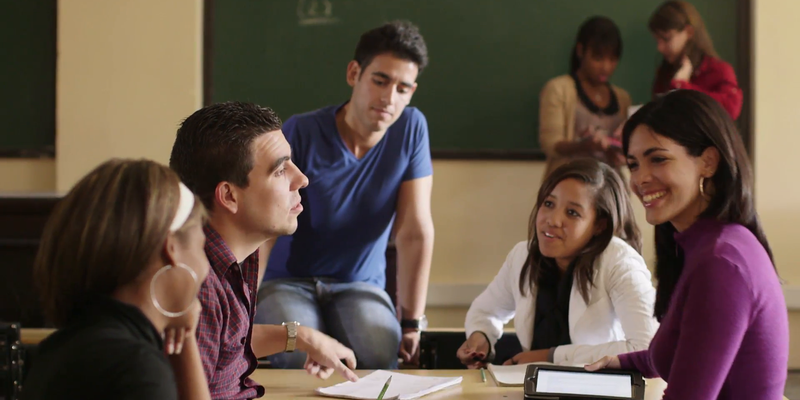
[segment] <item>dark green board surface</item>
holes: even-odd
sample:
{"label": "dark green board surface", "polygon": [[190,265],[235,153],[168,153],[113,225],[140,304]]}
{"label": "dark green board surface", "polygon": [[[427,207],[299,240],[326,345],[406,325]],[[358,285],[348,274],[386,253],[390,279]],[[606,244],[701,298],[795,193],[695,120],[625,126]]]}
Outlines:
{"label": "dark green board surface", "polygon": [[54,152],[55,138],[56,49],[56,0],[8,0],[0,2],[0,48],[2,52],[2,61],[0,67],[0,156],[26,156],[31,157],[52,156]]}
{"label": "dark green board surface", "polygon": [[[345,81],[345,70],[361,33],[391,19],[407,19],[418,25],[428,44],[430,65],[419,78],[419,87],[412,101],[428,118],[432,150],[537,150],[538,94],[547,80],[567,72],[570,53],[580,24],[591,15],[606,15],[617,23],[623,34],[623,55],[612,82],[628,90],[636,104],[647,101],[656,67],[660,61],[654,40],[647,29],[647,20],[661,1],[650,0],[327,0],[215,0],[212,9],[212,101],[243,100],[273,107],[284,120],[294,114],[345,101],[351,93]],[[736,0],[695,0],[694,4],[704,18],[721,57],[736,66]]]}

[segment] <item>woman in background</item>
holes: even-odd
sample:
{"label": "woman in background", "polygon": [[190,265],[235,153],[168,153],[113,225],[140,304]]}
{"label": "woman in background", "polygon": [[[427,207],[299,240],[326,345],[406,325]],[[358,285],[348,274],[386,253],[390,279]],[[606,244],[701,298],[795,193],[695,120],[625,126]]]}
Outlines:
{"label": "woman in background", "polygon": [[625,163],[617,139],[612,134],[625,121],[631,101],[627,92],[609,83],[622,53],[622,40],[618,27],[608,18],[597,16],[589,19],[581,25],[571,56],[570,73],[554,78],[547,82],[540,95],[540,124],[539,137],[540,145],[547,157],[546,176],[557,167],[576,157],[592,156],[617,168]]}
{"label": "woman in background", "polygon": [[506,364],[545,362],[570,365],[590,362],[603,356],[646,349],[658,326],[652,314],[655,291],[651,283],[650,274],[640,253],[641,239],[623,181],[611,167],[594,159],[586,158],[572,161],[556,169],[543,182],[529,222],[529,240],[518,243],[510,252],[500,270],[485,291],[472,303],[466,318],[467,340],[457,352],[458,359],[470,368],[480,367],[489,362],[503,362],[495,357],[494,346],[502,334],[502,328],[511,318],[515,318],[515,327],[522,351],[507,360]]}
{"label": "woman in background", "polygon": [[45,314],[59,329],[40,344],[35,362],[25,382],[21,399],[87,399],[104,398],[127,399],[210,399],[195,335],[200,309],[198,291],[210,268],[204,251],[205,237],[202,230],[204,206],[169,168],[150,161],[129,161],[111,160],[101,165],[84,177],[57,205],[45,228],[34,268],[35,283],[41,293]]}
{"label": "woman in background", "polygon": [[753,174],[747,153],[733,121],[719,103],[709,96],[696,91],[678,90],[649,103],[632,116],[623,129],[623,142],[631,174],[631,188],[645,205],[647,222],[656,226],[656,275],[658,284],[654,313],[661,325],[648,350],[604,358],[587,369],[612,368],[637,369],[647,378],[660,376],[668,383],[664,400],[722,400],[781,399],[786,380],[789,349],[788,314],[772,255],[753,201]]}
{"label": "woman in background", "polygon": [[732,67],[718,56],[702,19],[695,7],[688,2],[671,0],[662,4],[650,18],[649,29],[657,41],[657,49],[663,56],[663,60],[657,72],[653,88],[654,96],[676,89],[687,89],[699,91],[707,94],[719,102],[734,120],[738,118],[742,108],[743,94],[738,85],[736,76]]}

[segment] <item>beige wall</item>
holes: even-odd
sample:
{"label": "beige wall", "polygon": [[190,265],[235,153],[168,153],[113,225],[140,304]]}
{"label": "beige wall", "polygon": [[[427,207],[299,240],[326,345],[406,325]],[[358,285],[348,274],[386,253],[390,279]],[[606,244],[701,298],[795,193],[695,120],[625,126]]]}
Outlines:
{"label": "beige wall", "polygon": [[[800,248],[797,244],[797,230],[800,225],[800,185],[794,184],[796,177],[792,172],[797,170],[797,151],[800,147],[800,127],[797,117],[800,112],[800,76],[797,72],[800,65],[800,47],[794,39],[800,35],[800,28],[795,21],[800,15],[800,1],[790,0],[755,0],[755,150],[756,196],[758,210],[762,218],[781,276],[792,286],[800,285]],[[791,312],[791,336],[790,367],[800,368],[800,312]]]}
{"label": "beige wall", "polygon": [[55,160],[51,159],[0,159],[0,192],[52,192],[55,188]]}
{"label": "beige wall", "polygon": [[202,0],[138,0],[134,1],[82,0],[59,0],[57,98],[56,188],[61,191],[67,190],[82,176],[99,163],[111,157],[145,157],[166,163],[179,121],[202,105]]}
{"label": "beige wall", "polygon": [[436,231],[436,242],[433,259],[432,283],[488,283],[494,276],[504,260],[507,253],[517,242],[526,238],[528,219],[544,168],[543,162],[484,161],[434,161],[434,185],[432,199],[432,209]]}
{"label": "beige wall", "polygon": [[800,14],[800,2],[791,0],[757,0],[755,18],[756,35],[755,66],[755,156],[756,190],[759,212],[763,220],[781,275],[792,284],[800,284],[800,248],[797,244],[796,230],[800,223],[800,185],[794,184],[796,177],[788,171],[797,169],[798,151],[800,147],[800,124],[797,117],[800,112],[800,76],[797,71],[800,66],[800,44],[793,40],[800,35],[800,27],[795,23]]}
{"label": "beige wall", "polygon": [[[434,185],[432,199],[432,209],[436,231],[436,237],[431,284],[465,284],[488,283],[495,275],[504,261],[507,254],[516,243],[527,238],[528,221],[542,178],[545,166],[544,162],[492,161],[442,161],[434,161]],[[644,219],[644,210],[638,200],[633,200],[634,208],[638,224],[644,235],[643,255],[651,266],[654,258],[653,229]]]}
{"label": "beige wall", "polygon": [[82,0],[58,0],[58,33],[56,151],[56,160],[0,160],[0,191],[36,192],[41,191],[66,191],[82,176],[98,164],[111,157],[144,157],[166,163],[177,126],[181,120],[202,105],[202,0],[138,0],[134,1]]}

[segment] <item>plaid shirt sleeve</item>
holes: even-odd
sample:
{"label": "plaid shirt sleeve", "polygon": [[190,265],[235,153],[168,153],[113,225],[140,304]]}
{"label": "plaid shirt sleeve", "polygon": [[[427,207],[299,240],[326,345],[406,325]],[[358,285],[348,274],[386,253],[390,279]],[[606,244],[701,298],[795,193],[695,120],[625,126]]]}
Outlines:
{"label": "plaid shirt sleeve", "polygon": [[222,342],[222,326],[223,320],[221,306],[218,292],[214,286],[214,278],[211,273],[208,278],[199,291],[199,299],[201,303],[202,309],[196,331],[199,351],[201,356],[203,366],[207,380],[209,383],[214,381],[214,376],[219,358],[219,349]]}

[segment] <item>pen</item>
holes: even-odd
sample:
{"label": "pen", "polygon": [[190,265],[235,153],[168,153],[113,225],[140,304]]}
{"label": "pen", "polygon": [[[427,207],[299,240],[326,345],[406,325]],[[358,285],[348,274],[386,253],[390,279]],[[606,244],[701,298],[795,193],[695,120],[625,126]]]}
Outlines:
{"label": "pen", "polygon": [[486,379],[485,372],[484,368],[482,368],[480,369],[482,382],[486,382]]}
{"label": "pen", "polygon": [[384,386],[377,399],[378,400],[382,400],[391,382],[392,378],[391,375],[386,382]]}

